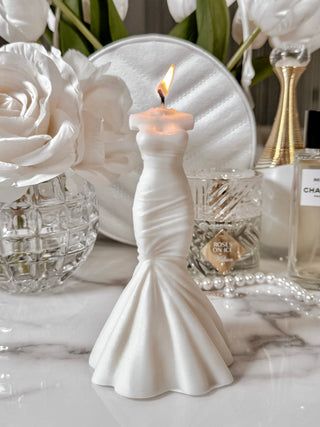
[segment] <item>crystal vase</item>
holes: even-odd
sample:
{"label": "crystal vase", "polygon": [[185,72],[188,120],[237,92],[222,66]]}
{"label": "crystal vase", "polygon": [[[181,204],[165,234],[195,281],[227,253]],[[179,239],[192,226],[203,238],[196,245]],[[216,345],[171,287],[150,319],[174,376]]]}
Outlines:
{"label": "crystal vase", "polygon": [[11,293],[18,293],[37,292],[60,285],[85,261],[93,247],[97,236],[98,216],[98,209],[94,189],[87,181],[72,172],[68,173],[36,185],[30,186],[21,198],[10,204],[0,203],[0,288]]}
{"label": "crystal vase", "polygon": [[296,91],[299,80],[304,72],[309,61],[309,56],[306,48],[299,46],[288,46],[286,47],[273,49],[270,57],[270,61],[279,80],[281,88],[279,102],[277,112],[271,132],[262,154],[257,164],[256,169],[265,168],[294,163],[295,150],[303,148],[303,139],[299,119],[297,104],[297,95]]}

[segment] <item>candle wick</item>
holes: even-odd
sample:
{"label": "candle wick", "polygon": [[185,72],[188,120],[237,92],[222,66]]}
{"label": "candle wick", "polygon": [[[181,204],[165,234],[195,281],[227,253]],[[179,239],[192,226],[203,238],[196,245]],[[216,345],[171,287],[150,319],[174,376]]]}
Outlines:
{"label": "candle wick", "polygon": [[161,105],[164,106],[165,106],[165,97],[161,89],[158,89],[158,93],[161,101]]}

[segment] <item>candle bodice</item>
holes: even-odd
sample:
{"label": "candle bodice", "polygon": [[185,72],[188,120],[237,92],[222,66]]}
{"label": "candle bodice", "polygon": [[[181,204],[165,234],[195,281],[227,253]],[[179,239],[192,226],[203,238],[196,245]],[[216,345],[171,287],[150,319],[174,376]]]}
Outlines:
{"label": "candle bodice", "polygon": [[194,122],[193,117],[189,114],[181,112],[161,106],[157,108],[152,108],[145,112],[136,114],[130,116],[130,127],[134,130],[138,130],[137,143],[146,167],[150,166],[148,160],[152,158],[153,160],[152,166],[159,164],[164,168],[168,167],[174,163],[178,163],[179,158],[182,166],[182,158],[187,147],[188,137],[187,131],[193,128]]}
{"label": "candle bodice", "polygon": [[144,163],[143,171],[137,187],[134,205],[134,226],[140,259],[149,259],[167,257],[186,258],[190,244],[193,220],[193,207],[191,201],[191,196],[187,180],[183,170],[183,156],[187,146],[188,138],[187,130],[193,128],[193,118],[190,114],[177,112],[164,107],[160,107],[130,116],[130,125],[132,129],[138,130],[137,141]]}
{"label": "candle bodice", "polygon": [[193,116],[187,113],[177,111],[173,109],[166,108],[164,105],[157,108],[152,108],[144,112],[131,115],[130,118],[130,125],[131,129],[143,132],[153,133],[156,135],[162,135],[164,138],[182,130],[191,130],[194,126],[194,121]]}
{"label": "candle bodice", "polygon": [[156,133],[150,133],[147,131],[144,132],[140,131],[137,136],[137,142],[142,158],[146,162],[152,158],[155,163],[160,162],[165,168],[166,162],[170,164],[176,159],[183,157],[187,146],[188,137],[187,132],[183,130],[179,130],[172,134],[164,134],[160,132]]}

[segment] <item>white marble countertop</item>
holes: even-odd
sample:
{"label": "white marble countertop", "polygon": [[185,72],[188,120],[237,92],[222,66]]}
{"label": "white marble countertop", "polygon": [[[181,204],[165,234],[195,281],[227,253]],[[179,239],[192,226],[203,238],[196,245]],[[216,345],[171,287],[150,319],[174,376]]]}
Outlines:
{"label": "white marble countertop", "polygon": [[[225,325],[230,341],[235,361],[231,368],[235,379],[234,384],[202,397],[191,397],[172,393],[156,399],[144,401],[126,399],[117,395],[110,389],[91,385],[88,357],[93,344],[112,307],[130,276],[136,263],[135,248],[100,240],[89,260],[63,290],[57,290],[49,294],[30,296],[12,296],[0,292],[0,427],[7,427],[152,427],[298,427],[302,426],[315,427],[320,425],[320,321],[315,312],[309,314],[272,295],[251,295],[236,299],[211,298]],[[282,266],[265,260],[262,264],[262,271],[279,270]]]}

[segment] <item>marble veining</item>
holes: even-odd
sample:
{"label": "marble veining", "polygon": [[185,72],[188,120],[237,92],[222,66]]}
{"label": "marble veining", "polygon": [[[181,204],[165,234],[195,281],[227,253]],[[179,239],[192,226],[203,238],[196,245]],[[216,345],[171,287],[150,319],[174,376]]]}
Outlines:
{"label": "marble veining", "polygon": [[[14,296],[0,293],[0,427],[111,427],[115,426],[128,427],[268,427],[317,427],[320,423],[319,417],[320,355],[319,310],[306,309],[272,295],[256,294],[253,288],[246,297],[227,300],[208,293],[224,323],[235,360],[231,368],[235,381],[232,386],[220,389],[202,397],[191,397],[172,393],[147,401],[131,400],[120,397],[110,389],[92,385],[88,359],[91,348],[102,326],[136,265],[136,253],[135,248],[100,239],[90,258],[78,274],[69,281],[65,289],[57,289],[48,294],[33,296]],[[279,271],[284,265],[265,260],[262,264],[262,271]]]}

